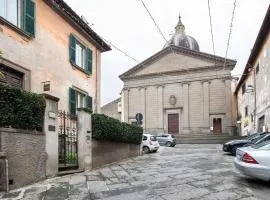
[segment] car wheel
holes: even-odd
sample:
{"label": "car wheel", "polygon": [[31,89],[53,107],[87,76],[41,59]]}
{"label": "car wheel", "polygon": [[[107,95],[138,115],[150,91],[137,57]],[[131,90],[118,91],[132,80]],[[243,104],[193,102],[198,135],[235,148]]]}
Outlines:
{"label": "car wheel", "polygon": [[157,152],[159,150],[153,150],[153,152]]}
{"label": "car wheel", "polygon": [[169,147],[171,147],[172,144],[169,140],[167,143],[166,141],[166,146]]}
{"label": "car wheel", "polygon": [[144,145],[143,150],[145,153],[149,153],[150,151],[149,147],[145,146]]}

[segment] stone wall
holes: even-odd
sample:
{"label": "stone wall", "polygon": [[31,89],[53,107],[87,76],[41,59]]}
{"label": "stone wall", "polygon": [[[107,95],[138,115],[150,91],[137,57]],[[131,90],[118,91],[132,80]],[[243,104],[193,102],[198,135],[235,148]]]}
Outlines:
{"label": "stone wall", "polygon": [[15,129],[5,128],[0,128],[0,136],[1,140],[0,151],[6,152],[9,165],[9,175],[10,189],[21,187],[31,183],[39,181],[45,178],[46,166],[45,140],[44,133],[32,131],[19,130]]}
{"label": "stone wall", "polygon": [[107,164],[120,161],[124,159],[137,156],[140,154],[140,145],[131,144],[117,143],[102,141],[92,140],[92,166],[93,168],[97,168]]}

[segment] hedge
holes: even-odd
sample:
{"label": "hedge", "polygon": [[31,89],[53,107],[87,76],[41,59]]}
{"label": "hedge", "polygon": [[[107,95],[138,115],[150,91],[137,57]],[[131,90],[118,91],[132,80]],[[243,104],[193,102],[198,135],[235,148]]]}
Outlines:
{"label": "hedge", "polygon": [[126,123],[123,123],[113,118],[107,116],[103,114],[93,114],[92,117],[92,138],[97,140],[106,141],[117,142],[122,143],[141,144],[142,139],[143,129],[140,127]]}
{"label": "hedge", "polygon": [[45,99],[40,95],[28,92],[15,87],[7,86],[9,85],[0,84],[0,127],[9,127],[21,129],[34,130],[42,131],[43,127],[44,115],[46,104]]}

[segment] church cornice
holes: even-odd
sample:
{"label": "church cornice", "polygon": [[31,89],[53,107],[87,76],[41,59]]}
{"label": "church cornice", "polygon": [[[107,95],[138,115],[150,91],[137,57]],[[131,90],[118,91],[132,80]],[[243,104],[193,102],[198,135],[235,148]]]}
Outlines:
{"label": "church cornice", "polygon": [[[147,78],[156,77],[169,76],[169,75],[173,76],[185,74],[188,74],[192,72],[202,71],[209,70],[213,70],[213,66],[204,66],[206,67],[195,68],[179,70],[170,71],[166,72],[152,73],[139,75],[124,77],[123,76],[122,80],[134,80]],[[223,70],[223,66],[218,66],[222,69],[220,70]]]}
{"label": "church cornice", "polygon": [[[171,45],[167,47],[158,52],[132,68],[119,76],[120,79],[122,80],[126,79],[133,78],[132,74],[135,72],[140,70],[156,61],[162,57],[172,52],[175,53],[185,55],[192,57],[200,58],[200,59],[209,61],[209,60],[217,64],[215,65],[217,66],[211,66],[212,68],[215,67],[224,67],[223,65],[225,61],[225,58],[218,56],[198,51],[189,49],[186,48],[173,45]],[[236,64],[236,60],[226,59],[226,67],[232,70]],[[199,67],[201,68],[196,68],[190,69],[188,70],[200,70],[203,68]],[[183,71],[187,71],[185,70],[180,70]],[[154,72],[153,75],[155,74]],[[161,73],[164,74],[166,73]]]}

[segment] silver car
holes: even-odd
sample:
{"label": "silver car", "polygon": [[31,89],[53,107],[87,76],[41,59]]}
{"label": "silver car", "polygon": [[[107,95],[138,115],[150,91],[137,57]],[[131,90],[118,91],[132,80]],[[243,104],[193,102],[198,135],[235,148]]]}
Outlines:
{"label": "silver car", "polygon": [[164,145],[168,147],[174,147],[176,144],[176,140],[173,135],[165,133],[159,133],[155,135],[157,136],[156,137],[160,145]]}
{"label": "silver car", "polygon": [[236,157],[234,161],[235,167],[242,173],[246,175],[267,181],[270,181],[270,141],[266,141],[259,144],[254,145],[247,147],[238,148],[236,152]]}

